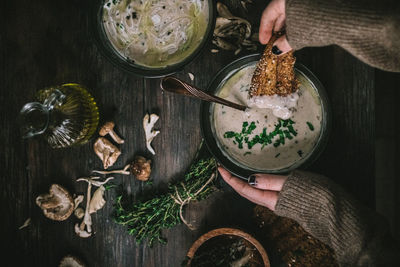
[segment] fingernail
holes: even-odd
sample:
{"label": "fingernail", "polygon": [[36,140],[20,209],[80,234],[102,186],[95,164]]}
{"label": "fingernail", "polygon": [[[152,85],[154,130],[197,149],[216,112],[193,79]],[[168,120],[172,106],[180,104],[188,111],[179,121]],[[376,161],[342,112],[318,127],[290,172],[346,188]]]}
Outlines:
{"label": "fingernail", "polygon": [[217,163],[217,166],[220,167],[221,167],[221,165],[218,161]]}
{"label": "fingernail", "polygon": [[256,175],[252,174],[254,175],[250,175],[248,178],[248,184],[252,186],[256,186],[257,184],[256,179]]}
{"label": "fingernail", "polygon": [[272,53],[276,55],[279,55],[283,52],[280,50],[279,49],[277,46],[273,46],[272,49]]}

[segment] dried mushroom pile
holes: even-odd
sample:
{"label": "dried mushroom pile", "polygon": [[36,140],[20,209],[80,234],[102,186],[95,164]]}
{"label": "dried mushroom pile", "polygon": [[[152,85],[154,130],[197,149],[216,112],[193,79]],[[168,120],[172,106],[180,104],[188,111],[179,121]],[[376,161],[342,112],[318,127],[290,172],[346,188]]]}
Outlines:
{"label": "dried mushroom pile", "polygon": [[[74,198],[71,195],[63,186],[56,184],[51,185],[48,193],[39,195],[36,199],[36,203],[42,210],[44,215],[51,220],[62,221],[67,220],[73,212],[78,219],[83,219],[80,223],[75,223],[75,233],[80,237],[87,238],[93,235],[91,215],[103,208],[106,202],[104,198],[107,183],[115,177],[107,177],[103,180],[96,176],[85,177],[79,178],[75,182],[86,182],[87,186],[86,195],[79,195]],[[121,154],[121,150],[118,146],[126,143],[114,130],[115,124],[112,122],[107,122],[99,129],[99,136],[93,146],[94,151],[103,164],[104,171],[93,171],[91,172],[102,174],[108,174],[112,173],[130,175],[132,174],[135,178],[141,181],[146,181],[150,178],[151,170],[151,161],[141,156],[136,156],[133,162],[125,166],[124,170],[119,170],[105,171],[115,164]],[[146,137],[146,146],[151,153],[155,154],[154,150],[151,146],[151,142],[159,132],[152,130],[159,117],[155,114],[146,114],[143,120],[143,126]],[[86,197],[86,203],[85,208],[78,207]],[[29,226],[30,221],[29,218],[21,228]],[[92,194],[92,187],[98,188]]]}
{"label": "dried mushroom pile", "polygon": [[[250,51],[256,51],[258,42],[258,32],[252,32],[252,26],[249,21],[243,18],[235,16],[231,13],[227,6],[219,2],[218,1],[217,6],[218,16],[216,20],[216,25],[214,30],[213,39],[213,44],[218,48],[223,50],[234,51],[235,55],[239,54],[243,49]],[[241,1],[244,9],[248,3],[252,3],[251,0]],[[219,51],[218,49],[212,49],[211,52],[215,53]]]}

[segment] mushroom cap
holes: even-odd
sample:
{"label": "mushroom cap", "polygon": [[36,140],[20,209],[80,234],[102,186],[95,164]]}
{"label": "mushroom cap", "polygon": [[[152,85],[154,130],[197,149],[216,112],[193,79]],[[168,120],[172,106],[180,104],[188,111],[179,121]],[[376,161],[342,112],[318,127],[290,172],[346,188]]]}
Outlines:
{"label": "mushroom cap", "polygon": [[112,129],[113,131],[114,126],[115,126],[114,122],[110,121],[108,122],[107,122],[103,125],[99,131],[99,135],[104,136],[108,134]]}
{"label": "mushroom cap", "polygon": [[141,156],[137,156],[131,166],[131,172],[136,178],[137,179],[142,181],[146,181],[149,179],[151,172],[151,160],[145,160],[147,159]]}
{"label": "mushroom cap", "polygon": [[59,267],[85,267],[85,264],[79,259],[71,255],[66,255],[68,256],[63,257],[59,264]]}
{"label": "mushroom cap", "polygon": [[49,190],[49,194],[45,194],[39,195],[36,199],[36,204],[42,209],[45,216],[50,219],[58,221],[62,221],[67,219],[72,213],[74,209],[74,200],[70,194],[65,188],[60,185],[56,184],[52,184]]}

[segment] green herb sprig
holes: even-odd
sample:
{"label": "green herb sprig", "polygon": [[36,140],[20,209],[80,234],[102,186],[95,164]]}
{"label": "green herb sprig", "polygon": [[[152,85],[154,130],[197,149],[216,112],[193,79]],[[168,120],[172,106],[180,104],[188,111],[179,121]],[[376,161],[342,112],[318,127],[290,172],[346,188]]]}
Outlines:
{"label": "green herb sprig", "polygon": [[181,182],[174,184],[170,184],[166,193],[154,196],[152,199],[134,203],[129,207],[122,206],[122,196],[119,196],[116,201],[116,210],[115,221],[119,224],[126,226],[129,234],[134,235],[138,243],[141,243],[144,239],[148,239],[149,244],[151,247],[156,240],[162,243],[166,243],[166,239],[162,237],[162,229],[170,228],[182,223],[180,215],[180,205],[170,196],[179,194],[179,197],[183,199],[191,198],[191,200],[201,200],[206,198],[217,189],[214,185],[215,179],[207,186],[196,195],[196,194],[216,171],[216,162],[214,158],[208,157],[194,162],[191,166]]}

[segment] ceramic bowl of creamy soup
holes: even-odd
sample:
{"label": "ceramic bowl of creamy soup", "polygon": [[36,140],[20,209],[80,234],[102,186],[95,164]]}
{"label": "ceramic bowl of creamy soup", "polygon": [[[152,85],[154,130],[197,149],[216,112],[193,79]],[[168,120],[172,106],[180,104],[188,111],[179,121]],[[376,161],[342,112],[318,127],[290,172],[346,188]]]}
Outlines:
{"label": "ceramic bowl of creamy soup", "polygon": [[91,9],[94,14],[92,19],[94,39],[100,50],[108,59],[119,67],[131,73],[146,77],[161,77],[176,72],[192,61],[200,52],[210,38],[215,24],[215,4],[213,0],[97,0]]}
{"label": "ceramic bowl of creamy soup", "polygon": [[209,86],[208,90],[218,96],[223,98],[249,107],[246,111],[242,111],[218,104],[202,103],[201,119],[202,133],[209,149],[222,165],[237,176],[244,178],[253,173],[287,173],[294,169],[307,166],[313,162],[322,151],[326,143],[330,127],[330,116],[328,100],[323,86],[313,74],[304,66],[300,64],[295,65],[296,76],[300,83],[299,91],[286,97],[273,96],[269,97],[249,98],[249,88],[252,76],[260,55],[251,55],[236,60],[218,73]]}

